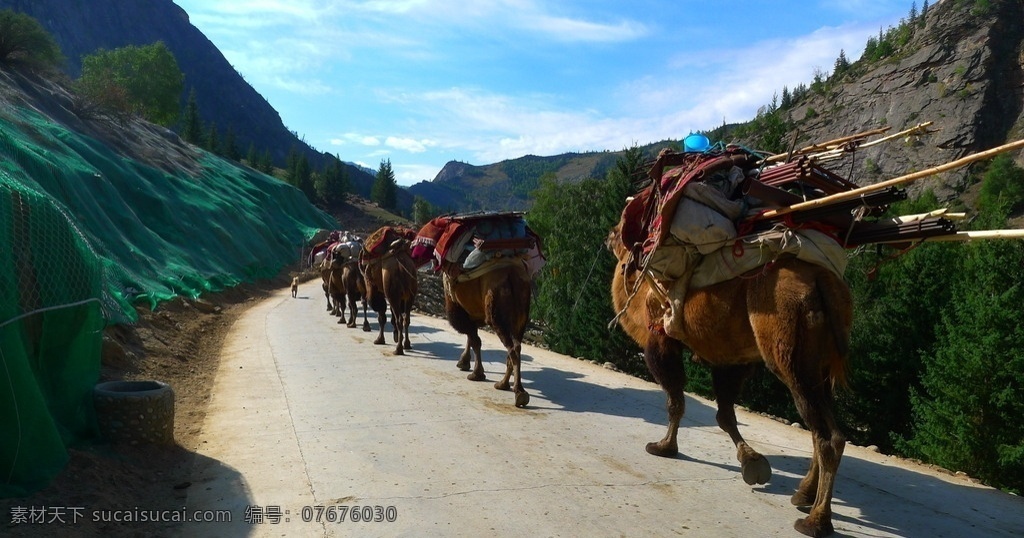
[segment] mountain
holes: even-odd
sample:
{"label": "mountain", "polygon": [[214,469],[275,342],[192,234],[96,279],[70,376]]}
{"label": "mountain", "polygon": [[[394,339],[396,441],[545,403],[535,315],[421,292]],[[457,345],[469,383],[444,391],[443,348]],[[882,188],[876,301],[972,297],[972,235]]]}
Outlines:
{"label": "mountain", "polygon": [[[924,16],[883,32],[879,40],[892,47],[891,53],[877,59],[861,58],[843,72],[832,76],[777,112],[785,124],[787,145],[803,146],[887,126],[890,135],[924,122],[933,122],[930,135],[902,137],[887,143],[858,149],[838,173],[859,184],[868,184],[912,172],[934,167],[1024,136],[1024,0],[999,0],[973,1],[943,0],[930,7]],[[443,209],[524,209],[531,204],[523,192],[544,173],[553,173],[562,181],[575,181],[587,177],[602,178],[618,152],[555,155],[547,157],[528,156],[490,165],[477,166],[450,161],[432,181],[415,184],[408,191]],[[912,193],[931,187],[941,199],[951,199],[969,187],[970,171],[964,167],[909,185]],[[762,150],[765,139],[756,121],[708,130],[713,140]],[[649,158],[664,146],[680,147],[678,140],[642,145]]]}
{"label": "mountain", "polygon": [[[809,97],[782,112],[792,126],[786,140],[796,139],[798,145],[835,138],[880,127],[889,127],[889,135],[931,120],[934,133],[920,138],[909,137],[856,151],[853,168],[841,171],[861,185],[950,162],[960,157],[1024,137],[1024,0],[995,0],[980,2],[945,0],[931,7],[924,18],[895,28],[891,40],[898,44],[902,36],[910,37],[889,56],[873,62],[855,62],[848,71],[823,85],[823,92],[812,91]],[[968,186],[969,171],[961,168],[912,185],[912,191],[932,187],[941,198],[951,198]]]}
{"label": "mountain", "polygon": [[[253,143],[259,151],[269,149],[276,165],[284,167],[289,151],[294,148],[306,155],[314,169],[321,168],[330,156],[311,147],[286,127],[277,111],[242,77],[208,38],[191,23],[186,12],[170,0],[0,0],[0,9],[10,9],[32,16],[53,36],[67,59],[67,74],[74,78],[80,74],[82,57],[101,49],[113,49],[129,45],[143,46],[162,41],[174,55],[179,66],[185,75],[185,90],[182,97],[182,106],[194,88],[203,124],[214,124],[222,134],[230,127],[234,130],[239,147],[244,153]],[[346,169],[359,194],[368,197],[375,175],[345,162]],[[403,195],[402,204],[411,207],[411,198]]]}

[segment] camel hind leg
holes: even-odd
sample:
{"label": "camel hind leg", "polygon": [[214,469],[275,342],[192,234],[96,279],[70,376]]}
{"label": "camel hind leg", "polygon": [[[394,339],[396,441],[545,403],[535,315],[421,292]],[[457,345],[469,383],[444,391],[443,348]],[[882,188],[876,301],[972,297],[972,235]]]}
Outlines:
{"label": "camel hind leg", "polygon": [[477,325],[465,309],[449,297],[446,297],[446,312],[449,323],[456,331],[467,336],[466,346],[456,366],[461,370],[470,371],[469,360],[474,359],[474,366],[467,378],[472,381],[482,381],[486,379],[482,363],[481,352],[482,342],[479,336]]}
{"label": "camel hind leg", "polygon": [[848,297],[833,297],[828,283],[814,282],[805,292],[801,301],[781,311],[792,312],[791,317],[770,319],[767,323],[754,324],[759,347],[762,351],[766,366],[788,386],[797,410],[811,434],[812,456],[808,471],[791,499],[793,505],[810,507],[807,517],[796,520],[794,528],[805,535],[816,537],[833,534],[831,504],[835,479],[846,442],[834,416],[834,383],[841,382],[848,348],[848,331],[850,318]]}
{"label": "camel hind leg", "polygon": [[748,485],[761,484],[767,483],[771,477],[772,470],[768,460],[750,447],[739,432],[737,424],[734,406],[737,401],[744,382],[753,372],[755,364],[717,367],[712,368],[712,383],[718,410],[716,414],[716,420],[720,428],[729,435],[737,450],[737,458],[741,465],[741,472],[743,479]]}

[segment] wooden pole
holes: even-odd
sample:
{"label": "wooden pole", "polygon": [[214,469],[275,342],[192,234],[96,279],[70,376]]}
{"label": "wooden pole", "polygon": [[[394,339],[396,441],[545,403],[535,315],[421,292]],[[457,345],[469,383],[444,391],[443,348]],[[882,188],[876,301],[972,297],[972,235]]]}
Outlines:
{"label": "wooden pole", "polygon": [[[832,140],[811,145],[791,153],[791,155],[800,155],[815,151],[832,149],[840,145],[851,141],[865,138],[874,135],[884,133],[891,129],[891,125],[885,127],[879,128]],[[787,158],[787,153],[782,153],[766,158],[765,162],[773,162]]]}
{"label": "wooden pole", "polygon": [[966,242],[974,240],[1003,239],[1024,239],[1024,229],[1005,229],[1003,230],[965,231],[958,232],[954,234],[930,236],[916,240],[900,239],[886,242],[908,243],[915,242]]}
{"label": "wooden pole", "polygon": [[899,185],[961,167],[973,162],[986,159],[1001,153],[1017,149],[1024,148],[1024,139],[970,155],[936,167],[902,176],[871,185],[839,193],[773,210],[767,211],[751,218],[754,220],[766,220],[797,211],[852,199],[859,197],[864,194],[892,186]]}

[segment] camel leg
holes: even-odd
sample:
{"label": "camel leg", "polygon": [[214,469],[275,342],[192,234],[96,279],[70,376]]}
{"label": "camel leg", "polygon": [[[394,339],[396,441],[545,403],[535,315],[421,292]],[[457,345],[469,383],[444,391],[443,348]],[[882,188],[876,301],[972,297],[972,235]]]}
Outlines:
{"label": "camel leg", "polygon": [[513,363],[511,353],[510,351],[506,357],[506,369],[502,379],[495,383],[495,388],[499,390],[510,390],[511,388],[510,380],[513,372]]}
{"label": "camel leg", "polygon": [[770,465],[766,458],[751,448],[745,441],[738,430],[734,406],[738,398],[744,382],[753,372],[755,365],[748,365],[717,367],[712,369],[712,384],[718,407],[716,418],[719,427],[729,435],[737,450],[737,458],[741,465],[741,473],[744,480],[748,485],[761,484],[767,483],[771,476],[772,470]]}
{"label": "camel leg", "polygon": [[346,324],[347,327],[352,328],[356,327],[356,320],[358,311],[356,299],[351,294],[348,298],[348,304],[350,313],[349,318]]}
{"label": "camel leg", "polygon": [[402,346],[406,349],[411,349],[411,342],[409,334],[411,323],[412,299],[405,300],[405,302],[402,325],[402,333],[403,337]]}
{"label": "camel leg", "polygon": [[364,324],[363,322],[362,330],[365,332],[371,332],[372,329],[368,320],[368,311],[367,313],[368,307],[367,302],[364,297],[362,301],[362,305]]}
{"label": "camel leg", "polygon": [[811,508],[807,517],[797,520],[793,527],[804,535],[815,537],[828,536],[834,532],[831,516],[831,504],[835,479],[845,446],[845,437],[839,429],[832,411],[833,400],[830,387],[827,381],[821,380],[814,384],[797,383],[796,387],[791,388],[798,412],[807,424],[812,436],[813,452],[812,460],[808,473],[802,480],[791,500],[794,505],[800,506],[810,504]]}
{"label": "camel leg", "polygon": [[448,321],[454,330],[467,336],[467,343],[456,366],[461,370],[466,371],[470,370],[469,364],[470,360],[475,358],[474,368],[467,378],[472,381],[481,381],[486,379],[482,364],[481,353],[482,342],[479,336],[477,324],[473,321],[468,312],[451,298],[446,296],[446,302],[445,307]]}
{"label": "camel leg", "polygon": [[381,345],[386,343],[385,334],[385,326],[387,322],[387,308],[378,311],[378,319],[380,327],[378,337],[374,341],[374,345]]}
{"label": "camel leg", "polygon": [[471,334],[468,335],[468,345],[467,350],[471,349],[474,356],[474,365],[471,373],[466,378],[472,381],[483,381],[487,379],[482,364],[481,352],[482,342],[479,336],[477,328],[474,327]]}
{"label": "camel leg", "polygon": [[469,364],[472,357],[472,347],[471,338],[467,335],[467,342],[464,350],[461,354],[459,360],[456,365],[460,370],[465,371],[470,371],[471,369]]}
{"label": "camel leg", "polygon": [[530,396],[523,386],[521,378],[521,344],[517,342],[509,346],[509,350],[506,361],[506,371],[502,379],[495,384],[495,388],[501,390],[508,390],[510,376],[513,380],[512,389],[515,395],[515,407],[525,407],[530,402]]}
{"label": "camel leg", "polygon": [[681,357],[683,346],[680,342],[664,335],[651,335],[644,351],[645,362],[655,381],[659,383],[667,395],[668,426],[664,438],[656,442],[651,442],[646,445],[646,451],[654,456],[673,457],[678,454],[677,436],[679,425],[685,411],[684,389],[686,382],[685,366]]}

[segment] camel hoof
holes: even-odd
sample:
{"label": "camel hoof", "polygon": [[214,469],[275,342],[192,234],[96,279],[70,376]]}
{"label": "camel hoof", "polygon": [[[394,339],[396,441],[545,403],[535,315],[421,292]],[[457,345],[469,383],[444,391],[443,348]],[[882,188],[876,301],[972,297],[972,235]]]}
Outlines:
{"label": "camel hoof", "polygon": [[345,325],[347,326],[345,327],[351,328],[355,328],[357,325],[354,323],[349,323]]}
{"label": "camel hoof", "polygon": [[384,338],[382,337],[378,337],[380,338],[375,339],[373,343],[376,345],[382,345],[386,343]]}
{"label": "camel hoof", "polygon": [[362,327],[363,332],[371,332],[371,328],[368,324],[364,324],[363,329]]}
{"label": "camel hoof", "polygon": [[668,447],[662,442],[651,442],[646,445],[646,450],[649,454],[661,457],[674,457],[679,454],[677,447]]}
{"label": "camel hoof", "polygon": [[404,349],[411,349],[411,343],[407,341],[403,344]]}
{"label": "camel hoof", "polygon": [[530,402],[530,398],[529,394],[525,391],[516,393],[515,398],[515,406],[518,408],[523,408],[527,406]]}
{"label": "camel hoof", "polygon": [[805,492],[797,491],[791,498],[791,504],[794,506],[801,507],[812,506],[815,499]]}
{"label": "camel hoof", "polygon": [[404,355],[404,352],[402,346],[397,346],[395,351],[395,355]]}
{"label": "camel hoof", "polygon": [[464,371],[470,371],[471,369],[469,365],[469,361],[467,360],[460,360],[456,365],[459,370]]}
{"label": "camel hoof", "polygon": [[468,380],[473,381],[482,381],[486,380],[486,376],[484,373],[472,372],[467,377]]}
{"label": "camel hoof", "polygon": [[831,535],[835,532],[831,521],[826,521],[824,524],[816,525],[808,521],[810,517],[796,520],[794,524],[794,529],[803,534],[810,537],[819,538]]}
{"label": "camel hoof", "polygon": [[752,485],[756,484],[761,485],[765,484],[770,480],[772,473],[772,469],[766,458],[762,457],[747,461],[742,464],[741,474],[745,484]]}
{"label": "camel hoof", "polygon": [[500,381],[495,383],[494,388],[498,390],[501,390],[506,391],[510,390],[510,385],[508,381]]}
{"label": "camel hoof", "polygon": [[346,321],[342,318],[340,318],[337,322],[337,324],[344,324],[345,322]]}

